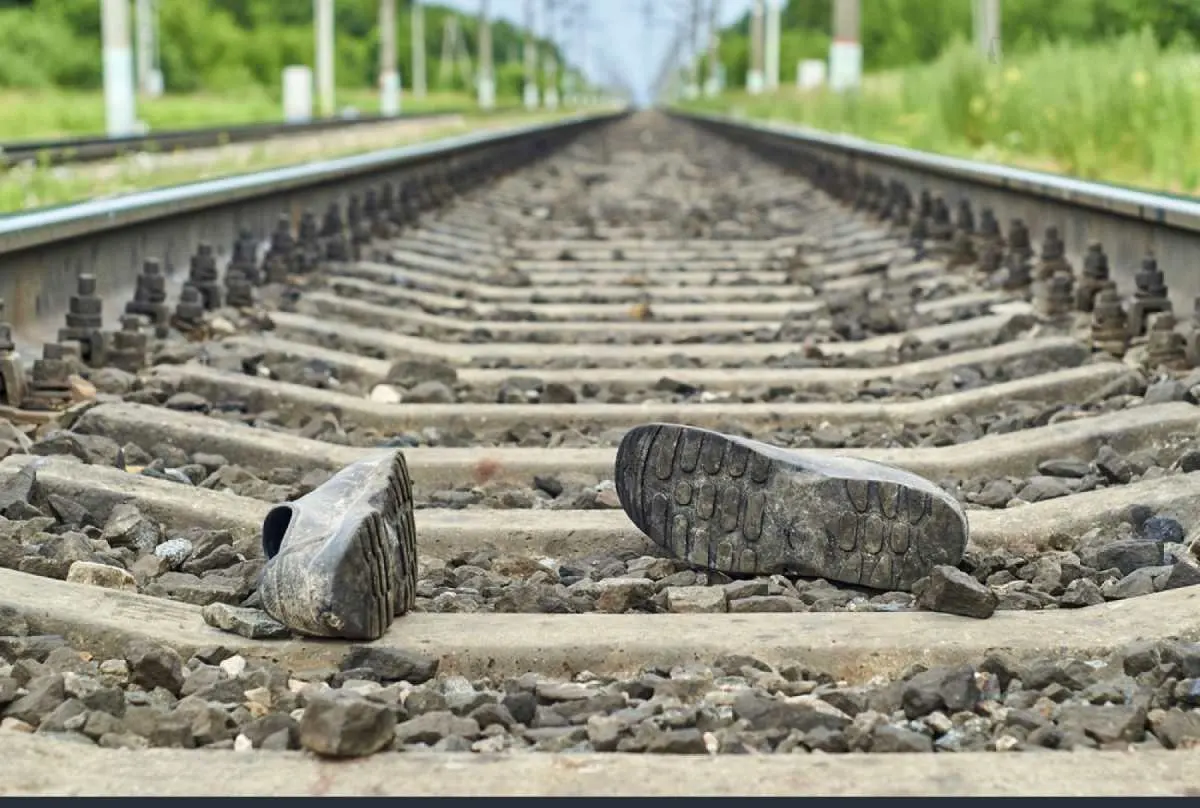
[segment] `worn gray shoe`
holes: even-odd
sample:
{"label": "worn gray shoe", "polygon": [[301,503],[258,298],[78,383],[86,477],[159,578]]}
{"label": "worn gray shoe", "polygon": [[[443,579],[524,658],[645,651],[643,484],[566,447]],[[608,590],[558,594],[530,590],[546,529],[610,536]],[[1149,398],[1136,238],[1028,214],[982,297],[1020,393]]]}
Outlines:
{"label": "worn gray shoe", "polygon": [[933,483],[913,473],[879,463],[848,457],[820,456],[684,425],[652,424],[635,427],[625,435],[617,452],[615,482],[626,515],[655,543],[678,558],[700,567],[735,574],[788,574],[829,579],[879,589],[906,590],[938,564],[957,565],[969,539],[967,517],[956,501]]}
{"label": "worn gray shoe", "polygon": [[411,483],[404,458],[400,451],[388,451],[345,467],[322,486],[293,502],[275,506],[265,517],[261,536],[267,561],[258,587],[264,609],[274,618],[299,634],[370,641],[383,635],[394,617],[410,611],[415,597],[417,561]]}

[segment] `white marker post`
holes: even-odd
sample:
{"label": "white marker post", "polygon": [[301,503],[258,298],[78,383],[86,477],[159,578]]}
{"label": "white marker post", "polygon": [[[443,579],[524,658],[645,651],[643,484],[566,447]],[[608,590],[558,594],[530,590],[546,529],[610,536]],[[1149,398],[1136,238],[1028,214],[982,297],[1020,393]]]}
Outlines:
{"label": "white marker post", "polygon": [[769,92],[778,90],[780,81],[780,48],[781,26],[781,11],[780,0],[768,0],[766,12],[765,31],[764,66],[764,88]]}
{"label": "white marker post", "polygon": [[555,47],[555,16],[557,9],[554,0],[544,0],[544,13],[546,21],[546,37],[549,50],[543,61],[543,105],[548,110],[555,110],[559,107],[558,74],[558,68]]}
{"label": "white marker post", "polygon": [[312,120],[313,104],[313,80],[311,68],[300,65],[284,67],[282,74],[284,114],[284,120],[289,123],[304,123]]}
{"label": "white marker post", "polygon": [[493,111],[495,104],[495,84],[490,17],[490,5],[489,0],[480,0],[479,27],[479,66],[477,82],[478,103],[480,108],[485,111]]}
{"label": "white marker post", "polygon": [[746,82],[747,92],[753,95],[759,94],[764,90],[763,59],[764,13],[763,0],[754,0],[752,8],[750,26],[750,62]]}
{"label": "white marker post", "polygon": [[863,56],[859,30],[860,26],[860,7],[859,0],[835,0],[834,11],[834,36],[830,51],[829,82],[831,89],[837,92],[855,89],[861,84]]}
{"label": "white marker post", "polygon": [[524,73],[523,101],[526,109],[532,111],[538,108],[540,100],[540,94],[537,79],[537,50],[534,38],[535,16],[535,0],[525,0],[524,9],[524,15],[525,33],[523,47]]}
{"label": "white marker post", "polygon": [[379,20],[380,32],[380,107],[381,115],[388,117],[396,116],[400,111],[400,77],[397,69],[395,0],[380,0]]}
{"label": "white marker post", "polygon": [[106,130],[109,137],[121,137],[136,133],[136,105],[134,75],[134,58],[131,43],[129,0],[102,0],[101,7],[103,78],[105,105]]}
{"label": "white marker post", "polygon": [[804,91],[817,89],[825,85],[827,72],[825,61],[813,59],[806,59],[798,62],[797,79],[797,89]]}
{"label": "white marker post", "polygon": [[721,88],[720,71],[721,73],[720,54],[719,6],[719,0],[710,0],[709,13],[709,26],[707,72],[704,84],[704,93],[706,97],[716,97],[720,92]]}
{"label": "white marker post", "polygon": [[333,0],[314,0],[315,4],[314,14],[316,46],[316,79],[320,113],[322,117],[328,118],[333,116],[335,111],[334,86],[334,15]]}
{"label": "white marker post", "polygon": [[423,9],[421,0],[411,0],[410,17],[411,24],[412,70],[412,86],[415,97],[421,99],[425,98],[427,89],[426,72],[424,21]]}

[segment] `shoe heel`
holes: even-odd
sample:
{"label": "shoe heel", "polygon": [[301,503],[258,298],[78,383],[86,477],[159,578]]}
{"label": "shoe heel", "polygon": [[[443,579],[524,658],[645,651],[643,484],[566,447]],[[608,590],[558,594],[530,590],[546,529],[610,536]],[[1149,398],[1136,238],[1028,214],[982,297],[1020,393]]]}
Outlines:
{"label": "shoe heel", "polygon": [[647,511],[645,474],[648,466],[655,462],[655,451],[662,451],[662,447],[656,445],[656,440],[662,431],[674,427],[655,424],[650,424],[636,427],[628,431],[619,445],[615,461],[615,485],[620,503],[627,515],[643,533],[651,533]]}

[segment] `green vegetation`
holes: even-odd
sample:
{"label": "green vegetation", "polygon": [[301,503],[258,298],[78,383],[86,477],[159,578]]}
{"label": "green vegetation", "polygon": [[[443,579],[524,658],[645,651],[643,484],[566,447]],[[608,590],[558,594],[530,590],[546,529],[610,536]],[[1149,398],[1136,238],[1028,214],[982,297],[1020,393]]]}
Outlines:
{"label": "green vegetation", "polygon": [[[0,141],[40,140],[70,137],[85,134],[103,133],[105,129],[103,95],[97,91],[47,89],[43,90],[0,90]],[[138,116],[154,131],[245,124],[281,120],[282,103],[277,94],[258,87],[251,87],[243,93],[222,95],[205,93],[170,95],[138,101]],[[425,113],[472,109],[474,100],[464,93],[436,93],[419,100],[404,92],[401,110],[406,113]],[[362,114],[376,114],[379,108],[378,92],[370,88],[337,91],[336,97],[339,108],[352,107]]]}
{"label": "green vegetation", "polygon": [[[919,149],[1177,193],[1200,193],[1200,91],[1200,60],[1189,36],[1200,33],[1200,3],[1126,0],[1004,0],[1004,57],[998,62],[965,43],[971,27],[968,0],[871,0],[863,6],[863,40],[868,72],[859,92],[840,95],[824,91],[801,93],[794,88],[796,59],[826,57],[829,38],[812,33],[828,0],[792,1],[786,13],[804,12],[809,28],[785,20],[781,88],[776,94],[753,97],[734,91],[719,98],[688,103],[687,108],[804,125]],[[735,52],[745,44],[735,25],[722,47]],[[728,62],[730,87],[737,87],[746,63]],[[885,30],[893,31],[892,39],[871,44]],[[827,31],[829,16],[820,23]]]}
{"label": "green vegetation", "polygon": [[[139,102],[139,115],[154,129],[281,120],[280,88],[282,68],[292,64],[313,64],[312,0],[158,0],[161,66],[167,98]],[[0,0],[0,141],[103,132],[102,76],[99,0]],[[337,0],[335,25],[338,107],[353,106],[365,113],[377,109],[378,40],[378,0]],[[429,99],[420,106],[406,93],[406,108],[411,111],[470,105],[467,82],[457,69],[442,82],[440,57],[444,22],[452,10],[428,3],[424,10]],[[498,104],[518,102],[524,77],[521,56],[523,33],[507,22],[495,21],[492,27]],[[412,63],[409,3],[397,0],[397,56],[404,86],[409,84]],[[470,52],[477,53],[477,17],[460,15],[460,30]]]}
{"label": "green vegetation", "polygon": [[[281,120],[281,71],[286,65],[313,64],[312,0],[159,0],[159,57],[166,93],[161,99],[138,99],[138,116],[153,131]],[[357,153],[485,128],[556,117],[517,113],[523,82],[523,31],[498,20],[491,25],[497,84],[497,112],[484,116],[473,113],[455,122],[388,125],[193,151],[178,155],[134,155],[111,161],[63,166],[23,165],[0,171],[0,213],[10,212]],[[100,134],[104,131],[99,0],[0,0],[0,142]],[[335,6],[336,106],[368,114],[378,112],[379,0],[337,0]],[[427,2],[424,7],[428,96],[417,100],[405,89],[401,108],[414,113],[473,109],[474,102],[462,70],[442,71],[440,59],[444,24],[452,10]],[[406,89],[412,66],[409,2],[397,0],[397,60]],[[470,54],[477,53],[477,16],[459,15],[460,32]],[[568,69],[562,75],[578,81],[578,73]]]}
{"label": "green vegetation", "polygon": [[[1159,45],[1200,41],[1200,2],[1187,0],[1002,0],[1002,52],[1006,57],[1036,51],[1053,42],[1077,45],[1100,44],[1147,29]],[[971,0],[862,0],[861,37],[867,72],[907,67],[936,60],[956,38],[972,38]],[[787,0],[782,12],[782,32],[780,46],[781,83],[794,84],[799,59],[824,59],[828,56],[833,0]],[[728,86],[744,86],[749,62],[749,14],[721,33],[721,60],[726,68]]]}

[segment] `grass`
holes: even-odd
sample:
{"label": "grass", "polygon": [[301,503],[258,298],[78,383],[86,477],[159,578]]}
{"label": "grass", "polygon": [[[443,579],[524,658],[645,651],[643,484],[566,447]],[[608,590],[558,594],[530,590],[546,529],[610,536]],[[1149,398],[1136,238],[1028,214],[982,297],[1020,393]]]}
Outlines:
{"label": "grass", "polygon": [[212,149],[201,149],[172,154],[137,154],[110,161],[52,166],[27,164],[0,171],[0,215],[92,199],[112,197],[132,192],[361,153],[463,134],[470,131],[501,128],[546,121],[572,114],[572,110],[534,113],[514,112],[464,116],[456,122],[387,124],[369,125],[348,130],[296,136],[262,143],[232,144]]}
{"label": "grass", "polygon": [[1188,48],[1161,48],[1148,33],[1099,44],[1056,44],[1007,58],[1003,64],[991,64],[962,42],[950,47],[935,64],[867,76],[858,92],[840,95],[824,91],[803,93],[791,87],[769,96],[753,97],[738,93],[681,104],[686,109],[798,124],[918,149],[1179,194],[1200,193],[1200,83],[1200,56]]}
{"label": "grass", "polygon": [[[103,135],[105,131],[103,95],[99,92],[56,90],[25,91],[0,89],[0,143],[20,141]],[[282,101],[263,88],[252,88],[236,95],[180,95],[138,100],[138,117],[154,131],[282,121]],[[469,95],[458,93],[430,93],[423,99],[416,99],[407,91],[402,96],[402,111],[417,113],[472,109],[475,101]],[[339,89],[334,97],[338,108],[354,107],[362,114],[374,114],[379,112],[379,94],[375,89]]]}

